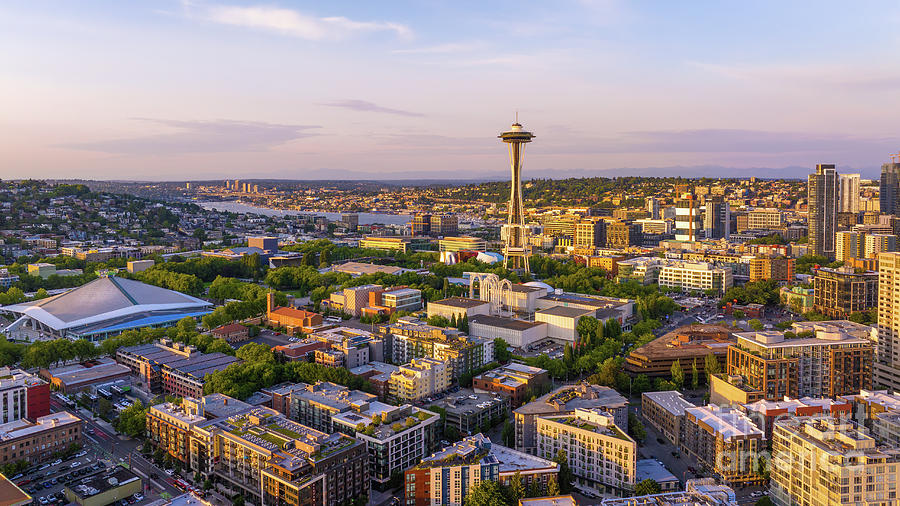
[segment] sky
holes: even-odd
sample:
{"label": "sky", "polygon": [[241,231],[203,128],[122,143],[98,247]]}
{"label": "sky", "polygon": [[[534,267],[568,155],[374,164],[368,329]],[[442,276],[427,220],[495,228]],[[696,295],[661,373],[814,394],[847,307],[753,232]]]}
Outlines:
{"label": "sky", "polygon": [[193,180],[227,178],[340,179],[415,179],[501,177],[508,173],[507,151],[496,137],[517,118],[536,137],[526,151],[524,178],[590,175],[626,176],[651,167],[658,175],[678,175],[694,166],[723,175],[751,175],[756,168],[784,169],[786,174],[827,162],[871,178],[900,146],[896,114],[900,107],[900,10],[898,2],[764,1],[747,2],[574,0],[538,1],[243,1],[239,0],[65,1],[0,2],[0,178],[76,178],[152,180]]}

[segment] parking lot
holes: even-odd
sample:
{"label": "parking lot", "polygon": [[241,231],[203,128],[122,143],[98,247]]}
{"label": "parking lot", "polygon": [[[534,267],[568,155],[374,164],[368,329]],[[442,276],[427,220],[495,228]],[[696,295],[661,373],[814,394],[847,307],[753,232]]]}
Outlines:
{"label": "parking lot", "polygon": [[111,464],[96,459],[89,451],[84,450],[64,460],[60,459],[38,466],[34,466],[25,472],[12,477],[13,481],[23,490],[33,497],[36,504],[46,505],[51,504],[66,504],[70,502],[64,497],[63,489],[66,485],[73,486],[83,480],[87,480],[90,476],[106,468]]}

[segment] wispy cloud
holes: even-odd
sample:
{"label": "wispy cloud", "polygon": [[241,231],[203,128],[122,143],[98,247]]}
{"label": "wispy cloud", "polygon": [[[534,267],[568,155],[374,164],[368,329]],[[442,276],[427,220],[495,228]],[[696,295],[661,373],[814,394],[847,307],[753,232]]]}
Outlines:
{"label": "wispy cloud", "polygon": [[184,1],[183,6],[187,15],[216,23],[262,30],[314,41],[345,38],[362,33],[385,32],[392,33],[401,38],[411,38],[412,30],[404,24],[386,21],[360,21],[341,16],[332,16],[320,17],[292,9],[268,6],[234,6],[197,3]]}
{"label": "wispy cloud", "polygon": [[570,139],[567,143],[555,144],[544,152],[561,153],[733,153],[768,154],[812,153],[826,155],[849,152],[883,152],[896,144],[900,139],[887,137],[880,138],[860,137],[837,133],[814,133],[767,131],[738,129],[698,129],[694,130],[624,132],[612,137]]}
{"label": "wispy cloud", "polygon": [[878,90],[895,91],[900,84],[900,73],[892,66],[877,68],[835,64],[724,64],[690,61],[687,64],[705,71],[732,79],[760,84],[770,83],[780,86],[787,84],[808,87],[827,86],[842,89]]}
{"label": "wispy cloud", "polygon": [[364,112],[371,112],[411,117],[422,117],[426,115],[420,113],[391,108],[383,107],[368,101],[352,99],[347,99],[320,104],[326,106],[344,108]]}
{"label": "wispy cloud", "polygon": [[136,120],[152,123],[175,129],[175,132],[157,134],[139,137],[112,139],[65,145],[61,147],[117,154],[148,155],[158,155],[254,151],[263,151],[296,139],[317,135],[309,131],[321,127],[313,125],[298,125],[226,120],[204,121],[187,121],[166,119],[134,118]]}
{"label": "wispy cloud", "polygon": [[391,52],[396,54],[453,54],[474,51],[484,46],[480,43],[445,43],[436,45],[416,48],[398,49]]}

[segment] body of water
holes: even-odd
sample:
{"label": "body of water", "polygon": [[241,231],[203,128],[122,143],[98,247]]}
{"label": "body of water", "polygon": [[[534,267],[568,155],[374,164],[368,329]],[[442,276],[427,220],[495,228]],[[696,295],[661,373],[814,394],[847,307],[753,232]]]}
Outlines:
{"label": "body of water", "polygon": [[[313,215],[324,216],[333,221],[339,221],[342,213],[270,209],[232,201],[217,201],[213,202],[200,202],[196,204],[205,209],[223,212],[244,213],[251,213],[268,216],[307,215]],[[410,215],[371,213],[359,212],[359,225],[375,224],[394,225],[402,225],[410,222]]]}

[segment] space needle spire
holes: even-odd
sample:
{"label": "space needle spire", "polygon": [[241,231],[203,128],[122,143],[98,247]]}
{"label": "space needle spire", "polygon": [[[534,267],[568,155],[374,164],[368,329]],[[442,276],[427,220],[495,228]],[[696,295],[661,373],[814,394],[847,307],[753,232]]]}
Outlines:
{"label": "space needle spire", "polygon": [[523,270],[530,273],[528,258],[530,253],[530,247],[527,240],[528,231],[525,225],[521,179],[521,172],[524,162],[524,149],[526,143],[530,143],[535,136],[531,132],[525,131],[518,121],[518,114],[516,111],[516,121],[511,126],[511,130],[501,133],[498,137],[505,143],[509,144],[509,153],[511,173],[511,186],[508,210],[508,222],[505,228],[506,232],[504,251],[504,267],[516,270]]}

